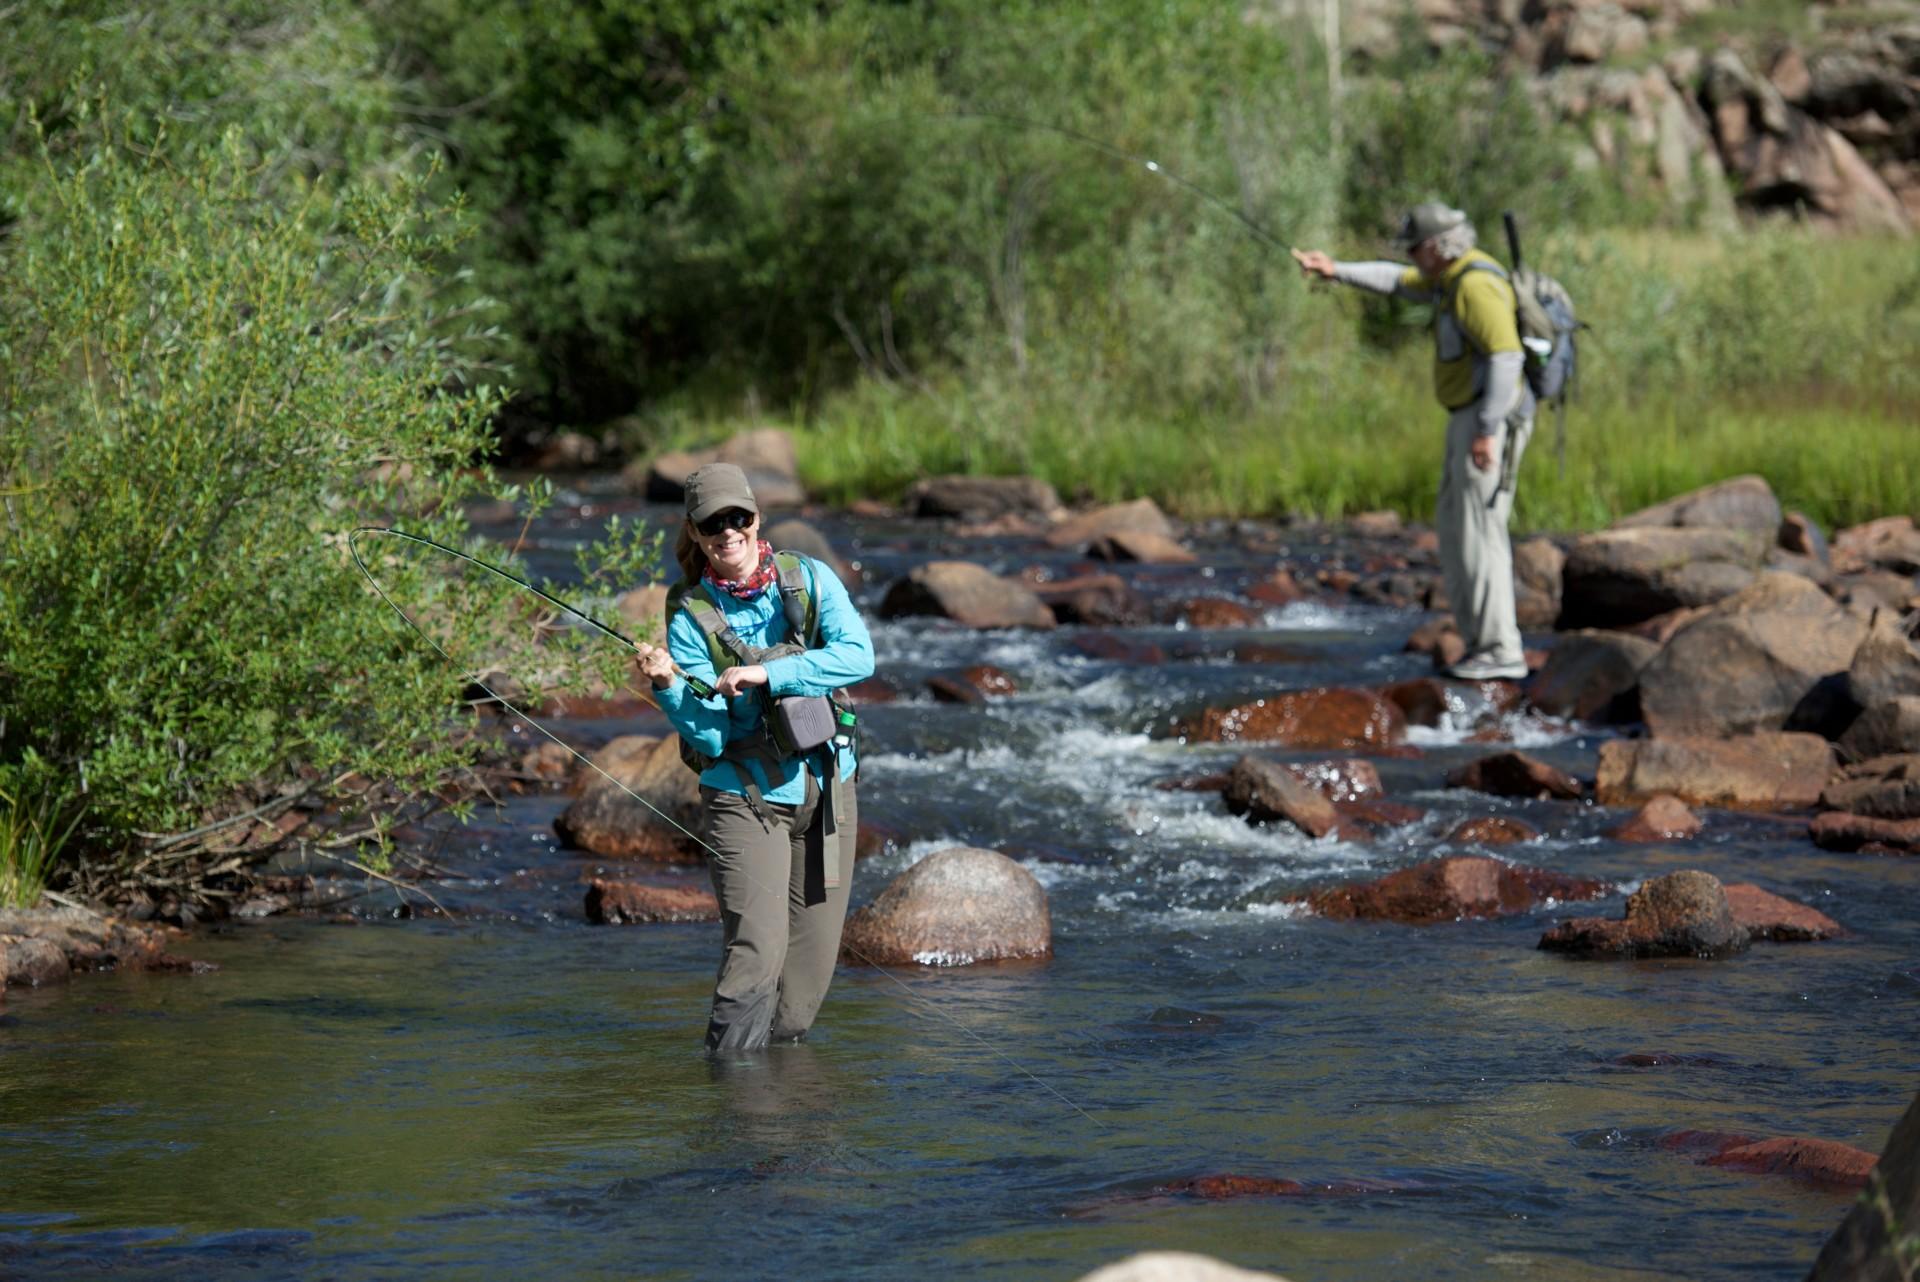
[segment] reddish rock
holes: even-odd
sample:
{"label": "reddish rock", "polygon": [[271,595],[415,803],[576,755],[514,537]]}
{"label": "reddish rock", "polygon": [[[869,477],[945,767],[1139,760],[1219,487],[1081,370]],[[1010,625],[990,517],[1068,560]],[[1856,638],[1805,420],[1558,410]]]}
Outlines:
{"label": "reddish rock", "polygon": [[1689,838],[1701,832],[1703,822],[1678,798],[1668,794],[1660,794],[1651,798],[1626,820],[1608,831],[1609,836],[1625,842],[1646,843]]}
{"label": "reddish rock", "polygon": [[552,782],[563,782],[571,776],[577,760],[570,749],[561,744],[548,741],[536,745],[521,755],[518,765],[519,772],[524,775]]}
{"label": "reddish rock", "polygon": [[1230,813],[1245,816],[1254,823],[1287,822],[1316,838],[1323,837],[1339,825],[1339,815],[1328,798],[1301,781],[1279,763],[1251,756],[1240,758],[1229,774],[1223,798]]}
{"label": "reddish rock", "polygon": [[1809,942],[1831,939],[1843,933],[1838,923],[1816,910],[1772,894],[1750,883],[1727,883],[1723,888],[1735,923],[1748,931],[1751,939],[1778,942]]}
{"label": "reddish rock", "polygon": [[892,703],[899,698],[899,693],[892,684],[883,678],[875,676],[845,688],[844,694],[856,705],[871,705]]}
{"label": "reddish rock", "polygon": [[1718,957],[1745,950],[1748,933],[1735,922],[1725,891],[1716,877],[1697,870],[1685,870],[1649,880],[1628,898],[1623,919],[1579,918],[1561,922],[1543,935],[1539,948],[1598,958],[1668,957],[1673,956]]}
{"label": "reddish rock", "polygon": [[594,879],[589,884],[585,897],[585,913],[588,921],[597,924],[623,924],[715,921],[719,919],[719,906],[713,894],[702,888],[691,886],[669,886]]}
{"label": "reddish rock", "polygon": [[856,860],[869,858],[902,848],[907,842],[907,834],[889,825],[861,816],[857,830],[855,856]]}
{"label": "reddish rock", "polygon": [[1344,758],[1311,763],[1289,763],[1284,767],[1289,773],[1333,802],[1357,801],[1384,796],[1384,788],[1377,769],[1370,761],[1356,758]]}
{"label": "reddish rock", "polygon": [[1274,642],[1246,640],[1236,642],[1228,652],[1235,662],[1246,664],[1286,664],[1312,661],[1319,656],[1296,647]]}
{"label": "reddish rock", "polygon": [[1485,918],[1527,911],[1545,902],[1595,899],[1609,892],[1605,883],[1542,869],[1511,865],[1490,857],[1460,855],[1424,862],[1375,880],[1326,889],[1291,898],[1316,914],[1335,920],[1389,920],[1409,924],[1425,924],[1469,918]]}
{"label": "reddish rock", "polygon": [[1440,726],[1451,707],[1446,684],[1436,678],[1422,677],[1390,684],[1381,689],[1380,694],[1401,709],[1409,724],[1429,727]]}
{"label": "reddish rock", "polygon": [[1446,841],[1456,844],[1502,845],[1536,840],[1540,835],[1539,831],[1523,821],[1509,816],[1489,816],[1462,821],[1448,835]]}
{"label": "reddish rock", "polygon": [[1072,638],[1067,647],[1074,652],[1087,658],[1116,663],[1149,666],[1156,666],[1167,661],[1166,651],[1157,644],[1107,633],[1084,633]]}
{"label": "reddish rock", "polygon": [[1233,629],[1259,627],[1262,622],[1261,616],[1251,608],[1223,598],[1196,598],[1181,604],[1176,614],[1194,629]]}
{"label": "reddish rock", "polygon": [[1811,825],[1809,836],[1816,845],[1827,850],[1896,854],[1920,853],[1920,819],[1888,820],[1841,812],[1829,812],[1816,816]]}
{"label": "reddish rock", "polygon": [[1693,805],[1773,811],[1814,805],[1833,768],[1832,747],[1815,734],[1769,733],[1726,737],[1688,737],[1641,740],[1610,740],[1600,745],[1595,795],[1601,804],[1615,806],[1636,805],[1664,792]]}
{"label": "reddish rock", "polygon": [[1153,786],[1159,791],[1200,793],[1205,792],[1223,792],[1227,786],[1229,777],[1225,772],[1194,776],[1181,776],[1157,781]]}
{"label": "reddish rock", "polygon": [[1847,1144],[1824,1140],[1784,1137],[1728,1147],[1705,1159],[1703,1164],[1758,1174],[1780,1174],[1838,1189],[1866,1188],[1877,1160],[1875,1155]]}
{"label": "reddish rock", "polygon": [[1297,582],[1291,572],[1283,568],[1276,571],[1249,587],[1246,594],[1249,598],[1261,604],[1271,606],[1283,606],[1304,599],[1308,594]]}
{"label": "reddish rock", "polygon": [[1404,647],[1404,652],[1429,655],[1436,669],[1443,669],[1463,659],[1466,653],[1466,645],[1451,614],[1436,615],[1420,625],[1410,636]]}
{"label": "reddish rock", "polygon": [[1046,958],[1052,956],[1050,915],[1045,893],[1030,872],[998,852],[964,847],[932,853],[901,874],[871,902],[850,914],[843,933],[841,959],[852,964],[957,966],[997,960]]}
{"label": "reddish rock", "polygon": [[991,665],[979,664],[952,672],[937,674],[927,679],[926,684],[936,701],[968,704],[985,702],[990,698],[1007,696],[1018,692],[1019,687],[1009,674]]}
{"label": "reddish rock", "polygon": [[63,907],[20,909],[0,908],[0,991],[9,985],[34,986],[66,980],[72,973],[115,970],[136,971],[200,972],[219,969],[214,963],[198,962],[169,953],[166,947],[177,935],[163,928],[104,916],[86,910]]}
{"label": "reddish rock", "polygon": [[1334,804],[1343,818],[1374,828],[1382,829],[1405,826],[1425,818],[1427,812],[1424,808],[1406,803],[1380,799],[1361,799],[1350,801],[1338,801]]}
{"label": "reddish rock", "polygon": [[1194,554],[1170,537],[1146,531],[1117,530],[1093,539],[1087,547],[1087,555],[1092,559],[1113,562],[1131,562],[1145,564],[1194,564],[1197,560]]}
{"label": "reddish rock", "polygon": [[[678,736],[619,736],[591,758],[595,768],[582,768],[576,781],[576,799],[555,822],[555,830],[565,844],[608,857],[646,859],[670,862],[699,862],[705,851],[689,833],[695,829],[701,805],[697,775],[681,760]],[[629,789],[668,817],[664,819],[628,793]]]}
{"label": "reddish rock", "polygon": [[1470,715],[1503,714],[1518,708],[1522,700],[1521,687],[1512,681],[1487,681],[1467,682],[1421,677],[1387,685],[1380,690],[1381,695],[1401,708],[1410,724],[1438,727],[1448,716],[1458,721]]}
{"label": "reddish rock", "polygon": [[1555,767],[1517,751],[1496,754],[1476,760],[1449,773],[1446,782],[1449,787],[1470,789],[1498,796],[1579,800],[1584,791],[1579,781]]}
{"label": "reddish rock", "polygon": [[1318,688],[1285,693],[1230,708],[1208,708],[1185,732],[1190,739],[1205,742],[1264,741],[1282,743],[1293,747],[1354,750],[1389,746],[1399,742],[1405,737],[1405,718],[1397,707],[1372,692],[1346,688]]}

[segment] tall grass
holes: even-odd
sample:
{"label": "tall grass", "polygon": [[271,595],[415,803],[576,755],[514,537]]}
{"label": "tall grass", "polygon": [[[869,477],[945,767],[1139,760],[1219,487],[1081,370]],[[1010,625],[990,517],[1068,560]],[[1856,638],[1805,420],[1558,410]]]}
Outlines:
{"label": "tall grass", "polygon": [[36,906],[48,880],[79,824],[83,811],[56,794],[44,794],[29,800],[0,790],[0,908]]}

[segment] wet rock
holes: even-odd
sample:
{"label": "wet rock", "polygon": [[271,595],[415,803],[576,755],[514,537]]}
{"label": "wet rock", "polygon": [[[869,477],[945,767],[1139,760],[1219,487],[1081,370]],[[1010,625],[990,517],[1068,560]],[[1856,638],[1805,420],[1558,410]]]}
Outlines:
{"label": "wet rock", "polygon": [[1078,1282],[1288,1282],[1279,1275],[1243,1269],[1208,1256],[1178,1251],[1152,1251],[1137,1254],[1082,1275]]}
{"label": "wet rock", "polygon": [[1017,516],[1052,521],[1063,509],[1054,486],[1039,478],[1022,476],[1008,477],[952,475],[922,479],[908,490],[904,505],[914,516],[958,518],[972,523],[1006,516]]}
{"label": "wet rock", "polygon": [[1461,821],[1445,838],[1451,844],[1472,844],[1491,846],[1511,844],[1536,840],[1540,835],[1539,830],[1521,820],[1508,816],[1488,816]]}
{"label": "wet rock", "polygon": [[1086,555],[1095,560],[1165,565],[1176,564],[1194,564],[1197,560],[1195,555],[1172,538],[1148,531],[1121,529],[1101,535],[1088,544]]}
{"label": "wet rock", "polygon": [[1230,813],[1245,816],[1254,823],[1287,822],[1317,838],[1336,830],[1340,817],[1329,799],[1277,763],[1253,756],[1243,756],[1229,773],[1223,799]]}
{"label": "wet rock", "polygon": [[705,854],[697,842],[628,794],[629,788],[684,829],[695,830],[701,805],[697,774],[682,762],[678,736],[636,736],[617,737],[590,759],[598,769],[581,769],[577,797],[553,825],[563,843],[607,857],[645,859],[667,862],[698,862]]}
{"label": "wet rock", "polygon": [[1167,662],[1168,657],[1164,649],[1156,643],[1120,636],[1110,633],[1084,633],[1072,638],[1067,645],[1071,651],[1084,657],[1109,662],[1133,665],[1153,666]]}
{"label": "wet rock", "polygon": [[1426,809],[1415,805],[1378,798],[1360,798],[1334,802],[1343,819],[1377,830],[1400,827],[1420,821],[1427,815]]}
{"label": "wet rock", "polygon": [[1837,1189],[1859,1189],[1867,1186],[1877,1159],[1872,1153],[1835,1141],[1785,1137],[1729,1147],[1705,1159],[1705,1165],[1758,1174],[1779,1174]]}
{"label": "wet rock", "polygon": [[815,526],[797,518],[789,518],[769,524],[764,531],[764,538],[777,550],[797,552],[825,563],[844,584],[851,586],[859,584],[860,576]]}
{"label": "wet rock", "polygon": [[1056,526],[1045,536],[1045,541],[1054,548],[1083,547],[1102,537],[1119,533],[1142,533],[1168,540],[1176,539],[1176,532],[1172,524],[1151,499],[1142,498],[1131,502],[1107,506],[1070,518]]}
{"label": "wet rock", "polygon": [[1667,957],[1723,957],[1746,949],[1748,933],[1735,922],[1725,891],[1716,877],[1698,870],[1684,870],[1650,880],[1628,898],[1623,919],[1577,918],[1560,923],[1544,934],[1539,944],[1540,949],[1598,958]]}
{"label": "wet rock", "polygon": [[1893,699],[1868,708],[1855,719],[1838,741],[1843,756],[1852,761],[1861,761],[1889,755],[1920,754],[1920,696],[1910,695]]}
{"label": "wet rock", "polygon": [[1638,843],[1650,843],[1689,838],[1699,833],[1703,826],[1702,821],[1677,797],[1663,793],[1650,798],[1624,822],[1608,830],[1607,835],[1617,840]]}
{"label": "wet rock", "polygon": [[1289,692],[1234,707],[1206,709],[1185,732],[1190,739],[1203,742],[1269,741],[1296,747],[1349,750],[1385,747],[1399,743],[1405,736],[1405,718],[1397,707],[1373,692],[1346,688],[1318,688]]}
{"label": "wet rock", "polygon": [[1297,582],[1290,571],[1280,568],[1247,588],[1246,595],[1252,600],[1266,606],[1284,606],[1305,599],[1308,594]]}
{"label": "wet rock", "polygon": [[986,702],[989,698],[1002,697],[1018,693],[1019,686],[1009,674],[992,665],[980,664],[947,673],[937,674],[927,679],[926,684],[936,701],[969,704]]}
{"label": "wet rock", "polygon": [[1861,623],[1807,579],[1769,571],[1679,631],[1639,673],[1640,701],[1644,719],[1656,735],[1719,735],[1783,729],[1824,679],[1847,670],[1866,632]]}
{"label": "wet rock", "polygon": [[166,950],[174,935],[162,927],[144,925],[75,908],[64,907],[0,909],[0,990],[9,985],[34,986],[63,981],[73,972],[120,970],[192,972],[216,970],[217,966],[173,955]]}
{"label": "wet rock", "polygon": [[1844,768],[1821,793],[1818,799],[1822,807],[1877,819],[1897,820],[1920,819],[1920,755],[1906,754],[1872,759]]}
{"label": "wet rock", "polygon": [[1910,581],[1920,570],[1920,532],[1911,516],[1890,516],[1855,526],[1836,533],[1832,541],[1832,557],[1835,570],[1846,573],[1875,569],[1904,576]]}
{"label": "wet rock", "polygon": [[1783,518],[1782,508],[1765,479],[1757,475],[1742,475],[1701,488],[1620,518],[1612,525],[1614,529],[1649,528],[1741,529],[1757,532],[1772,540],[1777,537]]}
{"label": "wet rock", "polygon": [[1264,621],[1260,613],[1239,603],[1221,598],[1204,597],[1189,600],[1177,606],[1177,617],[1195,629],[1239,629],[1260,627]]}
{"label": "wet rock", "polygon": [[934,561],[918,566],[889,587],[878,610],[882,618],[935,615],[977,629],[1026,628],[1047,630],[1056,626],[1054,615],[1028,587],[999,577],[980,565],[959,561]]}
{"label": "wet rock", "polygon": [[1463,659],[1466,653],[1466,646],[1451,614],[1436,616],[1422,623],[1411,635],[1403,648],[1404,652],[1429,655],[1435,669],[1443,669]]}
{"label": "wet rock", "polygon": [[996,960],[1048,958],[1052,955],[1050,915],[1045,894],[1031,873],[996,851],[960,847],[930,854],[898,877],[873,901],[848,917],[843,936],[842,959],[852,964],[957,966]]}
{"label": "wet rock", "polygon": [[1569,551],[1563,573],[1563,604],[1558,626],[1564,630],[1587,627],[1618,627],[1644,621],[1677,609],[1707,605],[1738,592],[1752,582],[1773,539],[1773,531],[1651,527],[1607,530],[1581,537]]}
{"label": "wet rock", "polygon": [[1585,792],[1579,781],[1557,768],[1518,751],[1494,754],[1469,763],[1448,773],[1447,787],[1469,789],[1498,796],[1578,800]]}
{"label": "wet rock", "polygon": [[11,986],[36,987],[67,979],[72,969],[62,948],[52,940],[25,936],[0,935],[0,988]]}
{"label": "wet rock", "polygon": [[1291,897],[1290,902],[1303,903],[1312,913],[1335,920],[1384,920],[1410,924],[1427,924],[1471,918],[1488,918],[1528,911],[1546,902],[1596,899],[1610,892],[1606,883],[1543,869],[1512,865],[1487,856],[1456,855],[1424,862],[1371,881],[1348,884]]}
{"label": "wet rock", "polygon": [[692,886],[669,886],[595,879],[589,883],[584,903],[586,919],[593,924],[628,924],[718,921],[720,916],[719,906],[713,894],[703,888]]}
{"label": "wet rock", "polygon": [[1333,802],[1357,801],[1384,796],[1384,788],[1377,769],[1371,762],[1356,757],[1309,763],[1287,763],[1284,768],[1296,778]]}
{"label": "wet rock", "polygon": [[1808,942],[1832,939],[1844,933],[1837,922],[1814,909],[1770,893],[1750,883],[1726,883],[1723,887],[1731,913],[1736,924],[1747,931],[1751,939],[1778,942]]}
{"label": "wet rock", "polygon": [[1882,819],[1841,812],[1829,812],[1816,816],[1810,826],[1809,837],[1821,849],[1849,852],[1900,854],[1920,853],[1920,819]]}
{"label": "wet rock", "polygon": [[1874,612],[1865,634],[1848,665],[1846,681],[1849,695],[1864,710],[1904,697],[1920,696],[1920,649],[1901,620],[1891,611]]}
{"label": "wet rock", "polygon": [[1522,701],[1520,685],[1509,681],[1488,681],[1470,682],[1421,677],[1391,684],[1380,689],[1381,695],[1400,708],[1411,725],[1438,726],[1450,720],[1457,725],[1517,710]]}
{"label": "wet rock", "polygon": [[1787,552],[1810,559],[1822,565],[1830,565],[1830,546],[1818,524],[1804,514],[1796,511],[1788,513],[1784,516],[1776,536],[1777,545]]}
{"label": "wet rock", "polygon": [[1691,737],[1645,740],[1611,740],[1600,745],[1596,783],[1596,800],[1607,806],[1637,805],[1664,792],[1691,804],[1735,809],[1776,810],[1813,806],[1833,769],[1832,747],[1820,736],[1798,733],[1765,733],[1721,738]]}
{"label": "wet rock", "polygon": [[874,676],[846,688],[843,692],[855,705],[871,705],[893,703],[901,696],[899,692],[886,678]]}
{"label": "wet rock", "polygon": [[1640,720],[1638,689],[1641,673],[1660,651],[1659,644],[1626,633],[1601,630],[1577,630],[1560,635],[1545,664],[1528,686],[1528,701],[1542,713],[1597,723],[1628,723]]}
{"label": "wet rock", "polygon": [[1562,577],[1566,554],[1549,539],[1536,537],[1514,545],[1512,550],[1517,624],[1528,631],[1552,629],[1555,625],[1562,609]]}
{"label": "wet rock", "polygon": [[1063,580],[1031,584],[1032,590],[1048,606],[1059,623],[1105,626],[1125,626],[1141,622],[1148,613],[1137,595],[1117,574],[1081,575]]}
{"label": "wet rock", "polygon": [[1818,1255],[1806,1282],[1903,1282],[1896,1242],[1920,1222],[1920,1094],[1898,1119],[1876,1165],[1878,1175],[1876,1196],[1856,1201]]}

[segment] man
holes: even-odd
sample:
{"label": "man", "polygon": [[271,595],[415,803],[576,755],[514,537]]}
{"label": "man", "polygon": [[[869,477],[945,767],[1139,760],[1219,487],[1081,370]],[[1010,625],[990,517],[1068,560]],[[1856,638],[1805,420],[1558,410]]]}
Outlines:
{"label": "man", "polygon": [[1391,262],[1340,262],[1319,251],[1292,251],[1304,274],[1434,305],[1434,392],[1449,413],[1443,474],[1438,494],[1436,521],[1447,596],[1468,652],[1447,674],[1465,680],[1520,679],[1528,675],[1515,616],[1511,550],[1507,529],[1519,461],[1531,436],[1534,400],[1523,378],[1524,353],[1518,332],[1515,295],[1503,269],[1477,246],[1474,229],[1464,213],[1436,201],[1417,205],[1404,219],[1394,243],[1411,253],[1414,268]]}

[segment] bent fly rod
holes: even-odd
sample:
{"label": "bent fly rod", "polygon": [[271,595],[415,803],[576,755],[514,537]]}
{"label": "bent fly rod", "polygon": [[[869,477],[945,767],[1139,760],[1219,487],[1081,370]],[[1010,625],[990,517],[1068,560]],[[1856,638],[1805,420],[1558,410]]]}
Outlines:
{"label": "bent fly rod", "polygon": [[[380,598],[416,633],[451,664],[458,662],[384,591],[361,555],[357,542],[362,535],[397,538],[470,563],[504,579],[632,650],[638,645],[616,629],[499,566],[431,538],[387,527],[369,525],[355,528],[347,537],[348,549],[357,567]],[[857,961],[876,971],[904,993],[908,1002],[923,1008],[1102,1131],[1111,1129],[1067,1096],[885,968],[843,941],[842,947]],[[612,773],[549,730],[546,726],[492,689],[481,676],[471,678],[488,695],[646,809],[716,858],[719,852]],[[707,699],[717,693],[711,685],[679,670],[675,669],[697,696]],[[742,869],[742,876],[765,895],[784,896],[758,881]],[[649,694],[641,697],[656,708],[660,707]]]}
{"label": "bent fly rod", "polygon": [[968,110],[956,112],[928,113],[922,119],[971,120],[991,122],[1059,135],[1112,157],[1141,167],[1151,174],[1169,181],[1233,217],[1254,237],[1271,248],[1289,252],[1292,247],[1227,199],[1171,170],[1152,158],[1126,150],[1097,137],[1071,127],[995,110]]}

